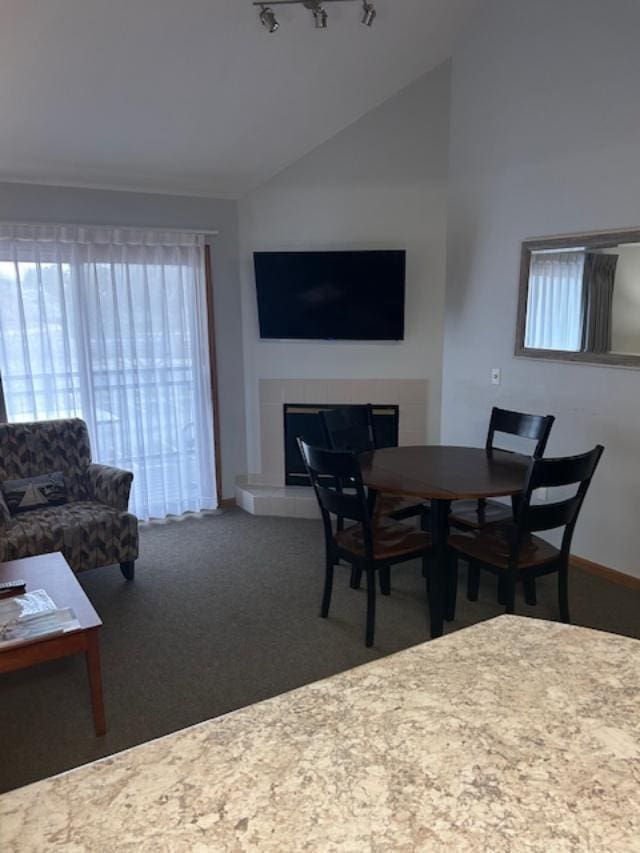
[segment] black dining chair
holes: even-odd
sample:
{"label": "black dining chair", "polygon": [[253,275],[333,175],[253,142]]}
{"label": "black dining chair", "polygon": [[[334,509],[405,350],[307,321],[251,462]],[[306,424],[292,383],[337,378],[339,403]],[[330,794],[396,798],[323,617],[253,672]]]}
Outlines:
{"label": "black dining chair", "polygon": [[[535,442],[531,458],[539,458],[543,456],[555,418],[551,415],[534,415],[493,407],[491,414],[485,446],[488,453],[500,448],[495,441],[496,433],[527,439]],[[503,523],[512,519],[516,510],[518,496],[511,499],[511,505],[488,499],[454,501],[449,520],[451,527],[463,530],[480,530],[490,525]],[[528,579],[525,586],[526,602],[531,605],[535,605],[537,600],[535,580]],[[498,602],[504,604],[504,591],[502,587],[502,578],[498,580]],[[470,566],[469,575],[477,571]],[[477,579],[470,578],[470,583],[477,583]]]}
{"label": "black dining chair", "polygon": [[[326,619],[329,613],[335,565],[341,560],[347,562],[359,573],[365,573],[367,582],[366,647],[372,646],[374,640],[376,596],[376,573],[378,573],[382,595],[390,595],[390,566],[409,560],[423,558],[423,573],[427,570],[424,562],[431,547],[431,538],[428,533],[385,517],[377,517],[374,524],[362,479],[361,469],[356,452],[338,451],[312,447],[299,438],[300,451],[319,504],[324,527],[325,543],[325,581],[320,615]],[[333,531],[332,515],[355,522],[342,530]],[[346,480],[350,482],[352,491],[345,493],[338,484]]]}
{"label": "black dining chair", "polygon": [[[531,457],[539,459],[543,456],[555,418],[551,415],[544,416],[527,414],[493,407],[491,414],[485,446],[488,453],[495,449],[502,449],[495,442],[496,433],[529,439],[535,443]],[[515,507],[494,500],[481,499],[456,501],[451,505],[450,526],[466,530],[476,530],[484,528],[489,524],[507,521],[512,518]]]}
{"label": "black dining chair", "polygon": [[[372,404],[350,405],[321,411],[320,415],[326,446],[334,450],[355,452],[357,454],[378,449]],[[378,514],[390,517],[395,520],[403,520],[415,517],[421,518],[423,530],[428,527],[428,503],[411,501],[399,496],[383,494],[377,496],[375,509]]]}
{"label": "black dining chair", "polygon": [[[569,623],[568,578],[570,547],[577,520],[591,481],[604,449],[600,444],[591,451],[577,456],[553,459],[532,458],[524,490],[518,503],[514,521],[489,526],[470,535],[456,534],[449,536],[449,546],[453,553],[466,561],[478,571],[469,571],[467,597],[472,601],[477,601],[480,570],[485,569],[502,577],[506,612],[514,613],[515,586],[520,579],[525,582],[556,571],[559,577],[559,604],[561,620]],[[562,497],[552,502],[532,504],[533,491],[541,488],[554,489],[560,487],[575,487],[575,493],[569,497]],[[562,539],[560,549],[533,533],[562,529]]]}

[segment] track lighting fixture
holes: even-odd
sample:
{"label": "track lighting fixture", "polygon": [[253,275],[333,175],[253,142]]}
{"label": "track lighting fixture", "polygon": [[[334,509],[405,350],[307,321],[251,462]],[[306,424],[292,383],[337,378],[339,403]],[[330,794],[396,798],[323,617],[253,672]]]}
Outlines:
{"label": "track lighting fixture", "polygon": [[[302,5],[312,13],[315,29],[327,29],[328,13],[324,7],[328,3],[356,2],[356,0],[272,0],[268,5],[260,0],[253,0],[253,5],[260,8],[259,19],[263,26],[272,34],[280,28],[275,16],[271,7],[279,5]],[[368,27],[372,26],[377,14],[373,0],[359,0],[362,5],[362,24]]]}
{"label": "track lighting fixture", "polygon": [[261,4],[260,6],[261,10],[259,16],[260,22],[270,33],[274,33],[279,29],[279,25],[276,19],[275,15],[270,7]]}

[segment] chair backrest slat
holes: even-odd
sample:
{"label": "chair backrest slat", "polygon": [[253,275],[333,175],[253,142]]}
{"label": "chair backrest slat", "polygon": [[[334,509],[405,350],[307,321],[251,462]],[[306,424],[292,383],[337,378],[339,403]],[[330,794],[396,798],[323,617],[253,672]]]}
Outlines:
{"label": "chair backrest slat", "polygon": [[362,503],[358,494],[348,494],[343,492],[339,492],[335,489],[328,488],[318,482],[316,486],[316,493],[321,506],[332,514],[344,518],[360,522],[365,520],[366,511],[363,511]]}
{"label": "chair backrest slat", "polygon": [[[331,532],[329,514],[362,523],[365,532],[365,544],[372,541],[370,515],[357,454],[349,451],[338,451],[313,447],[298,438],[298,445],[317,498],[325,524],[325,533],[329,536]],[[348,480],[351,493],[345,493],[340,484]]]}
{"label": "chair backrest slat", "polygon": [[571,498],[549,504],[538,504],[529,506],[525,526],[527,531],[532,532],[548,531],[569,525],[574,521],[580,508],[580,501],[577,495]]}
{"label": "chair backrest slat", "polygon": [[495,439],[495,433],[501,433],[529,439],[535,441],[536,445],[532,455],[536,458],[543,456],[555,418],[551,415],[535,415],[502,409],[495,407],[492,410],[486,444],[487,451],[496,448]]}
{"label": "chair backrest slat", "polygon": [[531,473],[531,488],[535,489],[573,485],[588,480],[592,477],[601,455],[596,456],[592,452],[578,456],[544,460],[545,464],[535,466]]}
{"label": "chair backrest slat", "polygon": [[327,447],[340,451],[350,451],[358,453],[374,450],[376,446],[376,441],[371,404],[365,405],[352,405],[321,411],[320,414]]}

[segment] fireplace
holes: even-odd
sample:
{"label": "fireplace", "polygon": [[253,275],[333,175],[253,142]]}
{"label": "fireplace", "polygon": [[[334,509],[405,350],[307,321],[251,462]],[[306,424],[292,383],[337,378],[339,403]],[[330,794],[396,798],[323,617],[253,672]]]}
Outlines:
{"label": "fireplace", "polygon": [[[256,515],[319,518],[317,500],[308,485],[295,440],[298,434],[322,446],[323,438],[318,412],[323,409],[338,408],[349,405],[362,405],[371,400],[389,401],[389,405],[377,405],[377,428],[381,434],[381,443],[402,446],[423,445],[427,442],[428,382],[423,379],[397,378],[389,379],[259,378],[259,416],[255,432],[256,445],[254,457],[257,467],[239,477],[236,488],[236,503],[246,511]],[[293,415],[308,416],[300,423],[297,418],[285,429],[285,424]],[[387,413],[387,418],[381,421],[379,416]],[[283,416],[283,404],[287,413],[289,417]],[[288,472],[285,486],[285,468]]]}
{"label": "fireplace", "polygon": [[[296,486],[309,486],[310,484],[297,443],[297,438],[301,437],[308,443],[315,446],[324,447],[325,441],[319,413],[324,410],[339,408],[345,404],[293,404],[285,403],[283,407],[284,417],[284,439],[285,485]],[[390,405],[374,404],[372,410],[376,439],[378,447],[392,447],[398,445],[399,422],[399,405]]]}

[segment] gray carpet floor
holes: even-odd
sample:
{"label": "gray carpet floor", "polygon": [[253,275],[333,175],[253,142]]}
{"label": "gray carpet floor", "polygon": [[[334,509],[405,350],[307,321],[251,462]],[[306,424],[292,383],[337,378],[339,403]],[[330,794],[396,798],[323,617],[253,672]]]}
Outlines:
{"label": "gray carpet floor", "polygon": [[[141,552],[134,583],[125,582],[118,567],[93,570],[78,577],[104,622],[101,643],[108,734],[98,739],[94,734],[83,658],[71,658],[0,677],[0,730],[2,734],[0,791],[5,791],[278,694],[429,639],[424,589],[418,562],[406,563],[392,569],[392,596],[378,599],[376,642],[372,650],[364,647],[365,591],[351,591],[347,567],[338,567],[330,619],[318,618],[323,572],[323,542],[320,522],[300,519],[253,517],[238,509],[146,527],[141,530]],[[570,584],[573,622],[640,638],[640,594],[575,570]],[[477,604],[466,602],[462,570],[456,619],[445,630],[453,631],[502,612],[495,599],[495,578],[485,577]],[[522,615],[558,618],[554,578],[539,581],[539,604],[531,609],[519,597],[516,610]]]}

